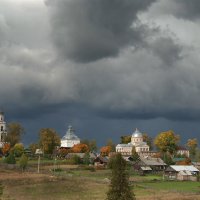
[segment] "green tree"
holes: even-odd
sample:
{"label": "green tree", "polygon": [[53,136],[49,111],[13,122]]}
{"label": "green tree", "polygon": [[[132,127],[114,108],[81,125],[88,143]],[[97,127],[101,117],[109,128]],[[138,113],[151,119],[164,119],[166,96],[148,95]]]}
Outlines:
{"label": "green tree", "polygon": [[54,129],[48,128],[44,128],[40,130],[39,135],[39,143],[41,148],[45,154],[52,154],[56,146],[60,146],[60,138],[59,136]]}
{"label": "green tree", "polygon": [[88,165],[90,164],[90,155],[88,151],[87,154],[86,152],[83,158],[83,164]]}
{"label": "green tree", "polygon": [[21,138],[24,133],[24,128],[21,126],[22,125],[16,122],[12,122],[14,123],[9,123],[7,126],[7,136],[5,137],[5,141],[9,143],[10,143],[11,147],[14,147],[15,144],[20,142],[21,140]]}
{"label": "green tree", "polygon": [[16,143],[12,149],[14,153],[14,154],[16,157],[20,157],[24,152],[24,145],[21,143]]}
{"label": "green tree", "polygon": [[132,148],[132,154],[131,156],[133,160],[134,161],[140,160],[138,159],[140,158],[137,152],[136,151],[135,147]]}
{"label": "green tree", "polygon": [[178,147],[178,143],[180,138],[178,134],[177,136],[172,130],[168,130],[170,131],[162,132],[159,134],[157,136],[154,141],[155,144],[158,149],[163,153],[169,153],[172,157],[176,151]]}
{"label": "green tree", "polygon": [[16,164],[16,162],[14,154],[11,152],[10,153],[8,156],[7,158],[6,156],[5,162],[8,164]]}
{"label": "green tree", "polygon": [[135,196],[133,192],[131,190],[129,183],[129,176],[127,170],[127,166],[126,162],[123,158],[121,154],[118,154],[113,158],[112,163],[112,169],[111,167],[112,172],[111,177],[111,181],[108,192],[107,193],[107,200],[135,200]]}
{"label": "green tree", "polygon": [[24,154],[23,153],[19,161],[20,168],[22,169],[23,172],[26,168],[28,163],[28,157]]}

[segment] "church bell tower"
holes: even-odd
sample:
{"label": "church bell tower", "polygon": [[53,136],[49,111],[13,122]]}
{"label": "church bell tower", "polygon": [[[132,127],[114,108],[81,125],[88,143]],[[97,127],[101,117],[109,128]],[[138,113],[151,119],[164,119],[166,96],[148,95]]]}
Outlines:
{"label": "church bell tower", "polygon": [[0,142],[4,142],[4,138],[5,138],[7,132],[6,131],[6,122],[4,120],[4,112],[0,112]]}

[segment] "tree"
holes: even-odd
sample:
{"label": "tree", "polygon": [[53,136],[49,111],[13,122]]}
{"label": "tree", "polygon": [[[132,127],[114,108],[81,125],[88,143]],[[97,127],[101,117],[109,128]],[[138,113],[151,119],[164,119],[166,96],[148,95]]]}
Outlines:
{"label": "tree", "polygon": [[35,143],[31,143],[29,146],[29,148],[32,154],[35,154],[37,148],[38,150],[39,148],[39,144]]}
{"label": "tree", "polygon": [[151,137],[149,136],[147,135],[149,134],[144,133],[143,136],[143,141],[146,142],[149,147],[150,150],[154,149],[153,148],[153,142]]}
{"label": "tree", "polygon": [[8,164],[16,164],[16,162],[14,154],[11,152],[10,152],[8,156],[7,158],[6,156],[5,162]]}
{"label": "tree", "polygon": [[110,140],[107,140],[106,146],[110,146],[111,150],[109,151],[114,152],[115,152],[115,146],[117,146],[113,143],[112,139],[108,139]]}
{"label": "tree", "polygon": [[19,161],[20,168],[22,169],[23,172],[26,168],[28,163],[28,157],[24,154],[23,153]]}
{"label": "tree", "polygon": [[131,136],[123,136],[119,137],[121,138],[121,144],[127,144],[131,142]]}
{"label": "tree", "polygon": [[109,146],[103,146],[102,148],[101,146],[100,152],[102,156],[108,156],[111,151],[111,147]]}
{"label": "tree", "polygon": [[176,151],[178,147],[179,137],[180,136],[176,135],[175,134],[172,130],[168,130],[170,131],[162,132],[159,134],[157,136],[154,141],[154,142],[156,146],[161,152],[166,153],[170,153],[170,155],[173,155]]}
{"label": "tree", "polygon": [[84,153],[89,152],[89,149],[87,145],[85,144],[80,144],[82,143],[78,144],[77,144],[72,147],[71,151],[74,153]]}
{"label": "tree", "polygon": [[126,161],[124,160],[121,154],[117,154],[112,160],[112,169],[111,167],[112,172],[111,177],[111,181],[108,192],[107,193],[107,200],[135,200],[135,197],[132,191],[131,190],[129,183],[129,175],[128,175],[126,167],[127,167]]}
{"label": "tree", "polygon": [[9,143],[5,143],[2,149],[2,151],[3,155],[7,155],[9,153],[10,149],[10,144]]}
{"label": "tree", "polygon": [[24,151],[24,147],[22,143],[16,143],[12,149],[14,154],[16,157],[20,157],[22,155]]}
{"label": "tree", "polygon": [[54,129],[48,128],[44,128],[40,130],[39,135],[39,143],[44,153],[48,154],[52,154],[55,148],[55,147],[60,146],[60,138],[56,131]]}
{"label": "tree", "polygon": [[90,140],[84,139],[86,140],[82,140],[81,143],[86,144],[88,147],[90,152],[96,152],[97,151],[97,147],[96,140]]}
{"label": "tree", "polygon": [[136,151],[135,147],[133,147],[132,150],[132,156],[131,156],[133,160],[134,161],[140,160],[138,159],[140,158],[137,152]]}
{"label": "tree", "polygon": [[83,164],[88,165],[90,164],[90,155],[88,151],[87,154],[86,152],[83,158]]}
{"label": "tree", "polygon": [[9,143],[10,143],[11,147],[14,147],[15,144],[20,142],[21,140],[21,138],[24,133],[24,129],[21,125],[21,124],[14,122],[13,123],[9,123],[7,126],[7,136],[5,137],[5,141]]}
{"label": "tree", "polygon": [[196,138],[192,138],[194,139],[188,139],[187,144],[187,146],[189,149],[190,154],[191,158],[195,158],[197,150],[196,152],[198,144],[198,142]]}

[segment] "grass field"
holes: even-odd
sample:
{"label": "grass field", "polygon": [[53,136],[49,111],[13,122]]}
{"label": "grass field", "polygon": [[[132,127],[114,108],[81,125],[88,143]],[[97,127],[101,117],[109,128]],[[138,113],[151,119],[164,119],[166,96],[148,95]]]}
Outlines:
{"label": "grass field", "polygon": [[[66,166],[59,172],[53,174],[48,170],[43,170],[41,174],[37,174],[36,171],[22,173],[19,171],[13,171],[4,169],[0,169],[0,199],[5,200],[44,200],[42,199],[55,200],[102,200],[106,198],[106,193],[108,189],[109,185],[108,179],[110,175],[110,170],[98,170],[94,172],[91,171],[68,166],[67,168]],[[162,176],[151,175],[145,176],[131,175],[132,187],[133,190],[136,195],[136,200],[200,200],[200,182],[192,182],[162,181]]]}

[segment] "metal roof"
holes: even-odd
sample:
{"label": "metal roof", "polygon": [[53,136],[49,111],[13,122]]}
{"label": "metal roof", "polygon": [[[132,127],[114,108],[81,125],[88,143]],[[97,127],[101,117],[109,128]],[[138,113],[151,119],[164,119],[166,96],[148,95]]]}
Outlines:
{"label": "metal roof", "polygon": [[132,134],[132,137],[142,137],[142,133],[136,128],[135,132]]}
{"label": "metal roof", "polygon": [[69,126],[67,131],[65,135],[63,136],[62,140],[81,140],[73,133],[75,132],[73,128],[71,127],[73,126]]}
{"label": "metal roof", "polygon": [[126,144],[119,144],[115,147],[132,147],[134,146],[130,143]]}
{"label": "metal roof", "polygon": [[170,167],[176,171],[180,172],[181,171],[186,171],[195,172],[199,172],[199,170],[195,167],[192,165],[170,165]]}

